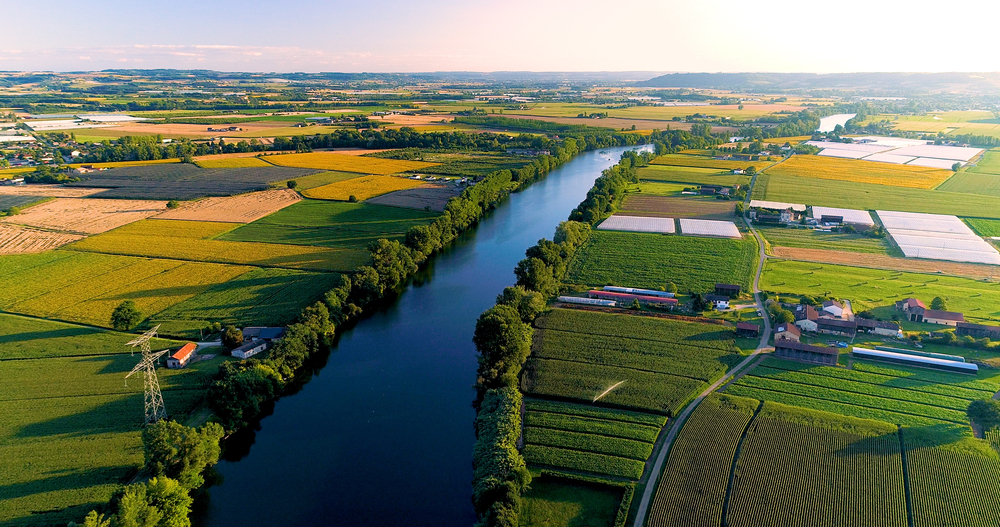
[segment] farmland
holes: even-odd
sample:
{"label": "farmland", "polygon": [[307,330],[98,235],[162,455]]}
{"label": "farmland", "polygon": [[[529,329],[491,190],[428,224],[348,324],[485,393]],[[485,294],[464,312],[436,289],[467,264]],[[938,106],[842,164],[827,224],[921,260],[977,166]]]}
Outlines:
{"label": "farmland", "polygon": [[229,223],[150,219],[132,224],[101,235],[85,239],[67,247],[72,250],[121,255],[230,264],[239,264],[312,270],[348,271],[367,262],[368,256],[365,251],[303,247],[274,243],[236,242],[212,239],[235,228],[234,224]]}
{"label": "farmland", "polygon": [[463,187],[447,185],[432,185],[428,184],[417,187],[392,192],[368,199],[366,203],[440,212],[444,211],[448,201],[452,198],[460,195]]}
{"label": "farmland", "polygon": [[6,195],[0,192],[0,211],[6,211],[14,207],[22,208],[49,199],[45,197],[26,194],[14,194]]}
{"label": "farmland", "polygon": [[654,234],[595,231],[579,250],[570,264],[566,280],[569,283],[593,286],[614,285],[657,289],[672,281],[682,291],[702,292],[713,289],[716,282],[737,283],[747,288],[755,266],[757,253],[756,243],[751,237],[738,240],[666,236]]}
{"label": "farmland", "polygon": [[380,238],[401,239],[410,227],[430,223],[437,215],[427,212],[375,205],[346,203],[314,200],[307,200],[295,204],[248,225],[243,226],[220,236],[220,240],[248,242],[265,242],[286,244],[363,249],[371,242]]}
{"label": "farmland", "polygon": [[250,193],[237,196],[208,198],[183,204],[180,208],[169,210],[158,215],[157,219],[228,222],[233,223],[247,223],[260,219],[301,200],[294,190],[284,190],[273,190]]}
{"label": "farmland", "polygon": [[760,404],[756,400],[714,394],[703,401],[689,418],[673,446],[659,483],[651,508],[648,526],[653,527],[670,527],[681,525],[696,527],[714,527],[720,524],[730,471],[740,437]]}
{"label": "farmland", "polygon": [[[363,175],[355,173],[327,171],[295,178],[294,179],[297,185],[296,190],[300,192],[330,184],[360,177]],[[288,181],[279,181],[272,184],[278,187],[286,187]]]}
{"label": "farmland", "polygon": [[4,218],[4,222],[80,234],[93,234],[105,232],[116,228],[160,213],[166,210],[166,203],[157,201],[114,200],[106,199],[60,198],[27,209],[21,214]]}
{"label": "farmland", "polygon": [[985,152],[984,152],[980,159],[976,162],[975,166],[971,166],[966,170],[969,172],[987,174],[1000,175],[1000,150],[990,150]]}
{"label": "farmland", "polygon": [[[126,349],[123,345],[131,339],[132,335],[71,324],[6,314],[0,314],[0,360],[104,355],[124,353]],[[176,342],[164,339],[154,339],[151,343],[151,349],[158,350],[180,345]]]}
{"label": "farmland", "polygon": [[978,234],[985,237],[1000,237],[1000,220],[990,220],[970,218],[964,221]]}
{"label": "farmland", "polygon": [[714,184],[728,186],[736,184],[747,184],[751,178],[741,175],[734,175],[728,170],[722,170],[711,168],[697,168],[667,165],[649,165],[638,170],[639,178],[644,181],[659,181],[685,183],[697,185],[706,184]]}
{"label": "farmland", "polygon": [[933,189],[952,176],[952,172],[947,170],[887,163],[882,163],[860,160],[820,156],[795,155],[769,169],[768,172],[771,177],[797,177],[844,181],[899,187],[922,189]]}
{"label": "farmland", "polygon": [[1000,175],[989,173],[980,173],[969,170],[957,173],[950,179],[938,187],[938,190],[948,192],[973,194],[996,197],[1000,197]]}
{"label": "farmland", "polygon": [[967,319],[976,319],[984,321],[999,319],[1000,313],[995,306],[1000,305],[1000,284],[946,276],[803,262],[768,260],[761,281],[761,289],[783,293],[818,295],[831,295],[841,298],[850,298],[856,305],[855,310],[868,309],[884,305],[909,297],[928,298],[939,296],[948,298],[950,309],[964,313]]}
{"label": "farmland", "polygon": [[267,156],[266,161],[276,166],[303,168],[369,174],[385,175],[422,169],[435,165],[432,163],[345,155],[333,153],[302,153],[272,156]]}
{"label": "farmland", "polygon": [[889,210],[953,215],[967,217],[1000,218],[1000,210],[995,205],[993,197],[936,190],[896,187],[887,192],[885,185],[789,176],[766,175],[759,178],[753,192],[754,199],[763,199],[785,202],[869,210]]}
{"label": "farmland", "polygon": [[651,163],[655,165],[668,165],[685,167],[710,168],[724,170],[741,169],[745,169],[752,165],[759,170],[772,164],[774,161],[763,160],[749,161],[727,160],[719,160],[707,157],[695,156],[680,154],[667,154],[655,158]]}
{"label": "farmland", "polygon": [[264,167],[275,166],[259,158],[253,157],[245,157],[243,158],[211,159],[203,160],[198,160],[194,163],[199,167],[207,169],[220,168],[241,168]]}
{"label": "farmland", "polygon": [[530,488],[522,497],[519,525],[528,526],[563,525],[575,525],[577,521],[581,525],[612,527],[615,521],[615,515],[622,499],[622,491],[609,486],[542,475],[532,481]]}
{"label": "farmland", "polygon": [[346,201],[352,198],[361,201],[394,191],[414,188],[424,185],[422,181],[399,177],[389,176],[365,176],[342,181],[303,191],[304,196],[315,199]]}
{"label": "farmland", "polygon": [[211,196],[226,196],[265,189],[275,182],[294,179],[318,172],[317,170],[271,166],[243,168],[217,168],[203,169],[191,164],[174,163],[167,165],[156,165],[120,168],[91,174],[89,179],[70,185],[74,187],[105,188],[94,195],[101,198],[156,199],[166,200],[173,199],[183,200]]}
{"label": "farmland", "polygon": [[758,229],[771,246],[776,246],[843,251],[878,254],[887,254],[890,250],[889,244],[885,238],[875,238],[853,233],[827,232],[821,232],[811,229],[798,229],[792,228],[757,226]]}
{"label": "farmland", "polygon": [[81,235],[48,231],[23,227],[18,225],[0,224],[0,255],[13,254],[34,253],[56,248],[81,239]]}
{"label": "farmland", "polygon": [[735,203],[731,201],[686,196],[675,197],[652,196],[644,194],[631,194],[623,204],[621,209],[623,214],[678,218],[683,217],[720,220],[733,220]]}

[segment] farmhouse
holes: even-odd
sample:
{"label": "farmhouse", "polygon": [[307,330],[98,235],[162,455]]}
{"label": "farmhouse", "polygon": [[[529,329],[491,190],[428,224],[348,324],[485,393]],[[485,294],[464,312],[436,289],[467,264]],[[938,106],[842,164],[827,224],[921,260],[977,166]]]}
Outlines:
{"label": "farmhouse", "polygon": [[927,309],[925,304],[921,300],[914,298],[908,298],[900,301],[897,301],[895,305],[897,310],[903,311],[907,316],[907,320],[914,322],[921,322],[923,318],[924,314]]}
{"label": "farmhouse", "polygon": [[800,361],[817,363],[836,366],[838,360],[839,350],[835,348],[809,345],[791,340],[779,340],[775,342],[775,350],[774,355],[778,357]]}
{"label": "farmhouse", "polygon": [[785,223],[798,222],[806,212],[806,205],[802,204],[796,204],[763,200],[751,200],[750,205],[751,209],[750,214],[750,218],[755,221],[772,221],[776,215],[778,222]]}
{"label": "farmhouse", "polygon": [[704,297],[706,301],[710,301],[715,309],[729,309],[730,305],[730,297],[725,295],[708,294]]}
{"label": "farmhouse", "polygon": [[760,337],[760,327],[754,324],[749,323],[745,322],[738,322],[736,325],[736,332],[738,336],[743,337]]}
{"label": "farmhouse", "polygon": [[955,334],[958,336],[971,336],[975,338],[980,338],[987,337],[993,340],[1000,340],[1000,327],[975,324],[964,322],[957,322]]}
{"label": "farmhouse", "polygon": [[819,333],[835,335],[851,338],[855,337],[857,330],[857,323],[854,321],[820,317],[817,321],[817,329]]}
{"label": "farmhouse", "polygon": [[731,298],[737,297],[740,293],[741,289],[741,286],[732,284],[716,283],[715,286],[715,294],[727,296]]}
{"label": "farmhouse", "polygon": [[242,345],[232,350],[231,355],[244,360],[265,350],[269,344],[268,341],[260,340],[246,342]]}
{"label": "farmhouse", "polygon": [[775,340],[790,340],[799,342],[801,337],[801,331],[794,324],[788,323],[782,323],[775,328]]}
{"label": "farmhouse", "polygon": [[835,300],[828,300],[823,302],[822,307],[823,311],[837,318],[842,318],[849,317],[851,311],[841,303]]}
{"label": "farmhouse", "polygon": [[963,313],[935,310],[925,310],[923,317],[923,322],[928,323],[953,326],[957,326],[957,322],[965,322]]}
{"label": "farmhouse", "polygon": [[793,312],[795,319],[794,324],[800,329],[804,331],[810,331],[814,332],[818,330],[817,321],[819,319],[819,315],[817,311],[813,306],[799,304],[801,305],[796,306]]}
{"label": "farmhouse", "polygon": [[645,295],[596,290],[592,290],[587,293],[590,298],[595,298],[605,300],[613,300],[622,303],[629,303],[636,301],[647,304],[668,306],[672,308],[678,304],[677,298],[671,298]]}
{"label": "farmhouse", "polygon": [[187,343],[167,359],[166,364],[169,369],[180,369],[185,367],[191,360],[194,357],[197,346],[195,343]]}
{"label": "farmhouse", "polygon": [[897,338],[903,338],[903,334],[900,326],[897,322],[883,321],[876,321],[875,326],[874,333],[880,335],[889,336]]}

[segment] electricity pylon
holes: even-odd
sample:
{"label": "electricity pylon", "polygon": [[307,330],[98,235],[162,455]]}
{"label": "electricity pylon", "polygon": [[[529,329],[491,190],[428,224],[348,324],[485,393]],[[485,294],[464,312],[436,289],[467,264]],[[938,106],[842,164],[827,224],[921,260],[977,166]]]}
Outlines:
{"label": "electricity pylon", "polygon": [[145,424],[148,425],[162,419],[166,418],[166,412],[155,369],[156,362],[169,350],[151,353],[149,341],[157,335],[158,325],[125,345],[133,347],[140,347],[142,357],[140,361],[126,377],[126,387],[127,379],[140,370],[144,371],[144,390]]}

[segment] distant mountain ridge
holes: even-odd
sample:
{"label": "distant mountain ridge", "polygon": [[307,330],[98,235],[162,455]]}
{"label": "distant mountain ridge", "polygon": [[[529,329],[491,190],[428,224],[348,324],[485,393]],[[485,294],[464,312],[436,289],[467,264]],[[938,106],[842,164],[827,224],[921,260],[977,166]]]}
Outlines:
{"label": "distant mountain ridge", "polygon": [[739,91],[808,90],[856,90],[895,93],[910,92],[961,91],[980,91],[989,92],[1000,91],[1000,72],[976,73],[949,72],[939,73],[909,73],[888,72],[884,73],[842,73],[826,74],[804,73],[671,73],[635,84],[640,87],[722,89]]}

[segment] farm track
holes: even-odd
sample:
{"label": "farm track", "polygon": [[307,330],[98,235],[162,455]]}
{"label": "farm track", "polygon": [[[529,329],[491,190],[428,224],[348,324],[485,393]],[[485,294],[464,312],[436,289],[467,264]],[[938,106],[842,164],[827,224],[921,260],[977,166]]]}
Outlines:
{"label": "farm track", "polygon": [[[706,397],[727,383],[734,377],[743,373],[755,364],[759,355],[767,350],[767,344],[772,330],[769,318],[764,316],[764,330],[759,344],[755,351],[701,393],[674,419],[663,428],[661,435],[666,434],[663,442],[654,447],[654,455],[649,459],[655,459],[651,467],[647,461],[646,470],[640,480],[640,486],[645,481],[642,494],[633,523],[633,527],[644,527],[658,480],[661,475],[672,445],[688,417]],[[758,309],[763,313],[765,309],[760,293],[759,283],[767,257],[764,237],[747,221],[748,227],[758,242],[758,264],[753,282],[753,295]],[[752,178],[745,202],[747,206],[760,172]],[[773,168],[784,161],[780,161],[766,168]]]}

